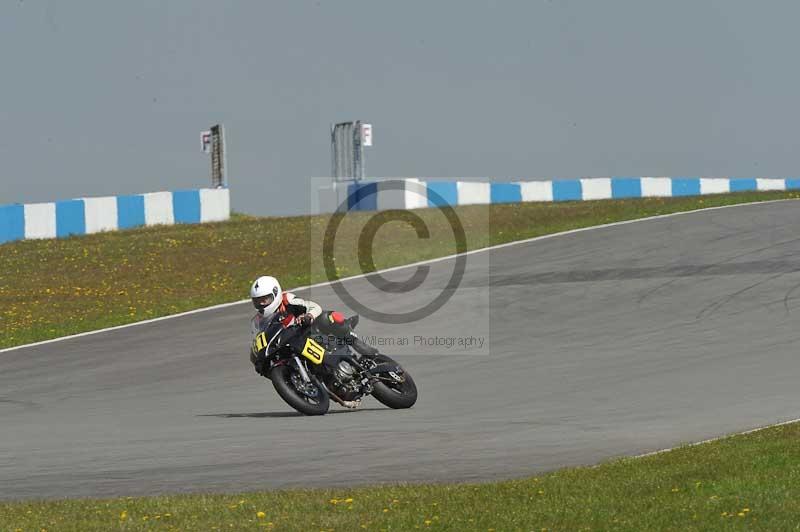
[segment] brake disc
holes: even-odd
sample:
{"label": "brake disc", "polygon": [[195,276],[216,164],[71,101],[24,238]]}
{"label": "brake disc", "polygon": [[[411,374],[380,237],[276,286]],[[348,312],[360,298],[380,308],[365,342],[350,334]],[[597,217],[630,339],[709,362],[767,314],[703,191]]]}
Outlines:
{"label": "brake disc", "polygon": [[292,375],[292,383],[297,391],[308,397],[315,398],[318,396],[319,392],[316,386],[312,383],[307,383],[303,382],[299,376],[295,374],[296,375]]}

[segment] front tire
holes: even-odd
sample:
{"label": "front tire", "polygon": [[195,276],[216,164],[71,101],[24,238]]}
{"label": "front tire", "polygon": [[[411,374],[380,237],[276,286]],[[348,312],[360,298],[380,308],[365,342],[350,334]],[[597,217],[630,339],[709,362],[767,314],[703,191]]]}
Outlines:
{"label": "front tire", "polygon": [[[418,395],[417,389],[413,379],[405,370],[403,374],[405,378],[404,383],[382,380],[374,383],[372,395],[380,402],[386,406],[395,409],[408,409],[416,403]],[[400,365],[395,361],[386,355],[378,355],[372,359],[378,364],[388,363],[389,364]],[[390,377],[387,375],[380,375],[383,377]]]}
{"label": "front tire", "polygon": [[308,393],[304,393],[297,389],[296,382],[304,383],[295,369],[287,365],[281,365],[273,368],[270,375],[275,390],[282,399],[293,408],[302,414],[312,416],[325,414],[329,411],[330,401],[327,392],[319,383],[315,377],[311,376]]}

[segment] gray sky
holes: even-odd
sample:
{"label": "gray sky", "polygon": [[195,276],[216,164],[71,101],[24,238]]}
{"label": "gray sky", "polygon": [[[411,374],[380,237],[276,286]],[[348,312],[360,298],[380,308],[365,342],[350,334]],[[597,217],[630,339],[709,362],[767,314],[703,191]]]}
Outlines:
{"label": "gray sky", "polygon": [[199,131],[217,121],[227,128],[232,209],[255,214],[297,214],[307,209],[310,177],[330,173],[329,123],[359,118],[374,124],[375,146],[366,150],[367,174],[381,176],[483,176],[504,179],[626,175],[797,176],[800,149],[796,23],[800,18],[800,3],[791,1],[533,1],[508,2],[418,1],[121,1],[0,0],[0,157],[2,161],[0,204],[208,186],[208,158],[199,152]]}

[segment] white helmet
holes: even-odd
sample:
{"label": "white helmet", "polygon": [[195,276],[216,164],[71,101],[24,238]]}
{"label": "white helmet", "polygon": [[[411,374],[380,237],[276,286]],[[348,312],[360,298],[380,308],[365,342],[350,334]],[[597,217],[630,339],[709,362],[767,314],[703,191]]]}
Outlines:
{"label": "white helmet", "polygon": [[282,300],[282,290],[278,280],[270,276],[261,276],[253,282],[250,291],[250,296],[254,306],[260,313],[267,315],[274,313],[280,305]]}

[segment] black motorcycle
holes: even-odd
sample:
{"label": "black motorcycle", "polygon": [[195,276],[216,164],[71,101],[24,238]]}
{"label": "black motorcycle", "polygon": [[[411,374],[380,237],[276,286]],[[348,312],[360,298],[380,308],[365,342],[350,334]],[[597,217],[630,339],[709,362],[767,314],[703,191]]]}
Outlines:
{"label": "black motorcycle", "polygon": [[[279,320],[273,320],[262,329],[252,342],[251,358],[261,374],[270,379],[279,396],[296,410],[306,415],[323,415],[328,412],[331,399],[344,406],[352,408],[356,407],[364,396],[371,395],[386,406],[396,409],[410,408],[417,401],[417,389],[412,378],[396,361],[382,354],[372,356],[356,354],[344,338],[324,334],[314,327],[295,325],[284,326]],[[347,320],[349,327],[354,328],[358,320],[356,315]]]}

